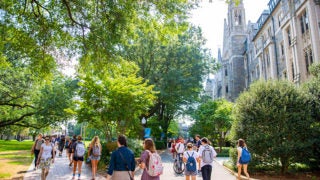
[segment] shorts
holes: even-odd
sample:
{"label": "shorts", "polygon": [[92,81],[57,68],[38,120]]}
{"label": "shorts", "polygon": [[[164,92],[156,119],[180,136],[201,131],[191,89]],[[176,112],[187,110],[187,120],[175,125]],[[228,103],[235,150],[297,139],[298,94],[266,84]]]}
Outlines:
{"label": "shorts", "polygon": [[82,156],[83,157],[73,156],[73,160],[76,161],[84,161],[84,157]]}
{"label": "shorts", "polygon": [[100,160],[100,156],[96,156],[90,155],[90,159],[93,160]]}
{"label": "shorts", "polygon": [[186,168],[184,174],[187,176],[196,176],[197,175],[197,171],[192,172],[194,171],[187,171]]}
{"label": "shorts", "polygon": [[43,168],[49,169],[52,162],[52,158],[46,158],[48,159],[41,158],[40,160],[39,167],[41,169],[45,169]]}

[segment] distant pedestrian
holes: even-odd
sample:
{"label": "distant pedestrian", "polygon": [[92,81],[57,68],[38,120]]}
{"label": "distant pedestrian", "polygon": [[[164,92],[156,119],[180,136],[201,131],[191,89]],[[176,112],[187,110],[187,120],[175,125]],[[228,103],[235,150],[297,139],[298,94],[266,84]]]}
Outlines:
{"label": "distant pedestrian", "polygon": [[74,164],[73,171],[73,177],[71,178],[75,179],[76,170],[78,169],[78,179],[80,179],[81,175],[81,171],[82,165],[84,158],[85,150],[85,146],[83,142],[82,143],[82,138],[80,135],[77,137],[77,141],[73,147],[73,160]]}
{"label": "distant pedestrian", "polygon": [[209,145],[209,143],[208,139],[204,137],[204,138],[201,139],[201,145],[198,152],[200,156],[201,160],[201,171],[203,179],[204,180],[211,180],[212,167],[212,163],[217,154],[213,147]]}
{"label": "distant pedestrian", "polygon": [[63,150],[65,146],[65,140],[66,142],[65,135],[61,135],[61,137],[60,137],[58,142],[59,156],[62,156]]}
{"label": "distant pedestrian", "polygon": [[37,166],[37,162],[41,147],[41,145],[44,143],[43,136],[41,133],[37,136],[37,138],[34,143],[31,150],[31,153],[35,155],[34,164],[35,165],[34,170],[36,170]]}
{"label": "distant pedestrian", "polygon": [[110,180],[112,177],[112,180],[133,180],[135,167],[135,162],[134,153],[127,146],[127,141],[125,136],[123,135],[119,135],[117,141],[118,149],[113,152],[112,151],[111,158],[109,168],[107,174],[107,180]]}
{"label": "distant pedestrian", "polygon": [[49,173],[50,166],[53,162],[54,164],[55,155],[54,150],[55,152],[55,147],[51,144],[49,135],[48,137],[47,135],[45,138],[45,143],[42,144],[41,147],[38,159],[37,158],[37,163],[40,169],[42,169],[41,178],[41,180],[45,180]]}
{"label": "distant pedestrian", "polygon": [[70,164],[72,161],[71,157],[72,147],[72,142],[69,136],[66,136],[65,148],[66,152],[66,156],[68,157],[69,161]]}
{"label": "distant pedestrian", "polygon": [[74,153],[73,150],[75,145],[77,141],[77,136],[75,135],[73,135],[73,139],[72,137],[71,142],[69,150],[70,155],[71,159],[70,163],[69,164],[70,168],[72,165],[73,161],[73,157]]}
{"label": "distant pedestrian", "polygon": [[[186,164],[186,167],[185,172],[186,180],[190,180],[190,176],[191,178],[191,180],[196,180],[197,170],[197,162],[199,162],[199,157],[198,153],[194,150],[193,149],[193,143],[188,143],[187,145],[187,149],[184,153],[183,158],[183,162],[187,163]],[[194,160],[194,162],[190,162],[193,160]],[[189,159],[190,157],[191,159],[191,160]]]}
{"label": "distant pedestrian", "polygon": [[102,147],[100,143],[100,140],[98,136],[95,136],[92,140],[89,146],[88,157],[90,157],[92,169],[92,178],[93,180],[95,179],[98,163],[99,162],[102,151]]}
{"label": "distant pedestrian", "polygon": [[[141,155],[140,158],[139,163],[139,167],[144,170],[143,171],[141,178],[141,180],[160,180],[160,176],[162,173],[163,169],[162,164],[158,164],[160,165],[159,169],[156,164],[153,165],[151,164],[155,162],[160,163],[161,161],[160,156],[157,155],[157,153],[154,142],[153,141],[151,138],[146,138],[148,139],[145,139],[143,144],[144,148],[144,150]],[[150,171],[150,170],[150,166],[152,166],[155,168]],[[152,174],[153,172],[153,176]]]}
{"label": "distant pedestrian", "polygon": [[[195,139],[196,151],[198,152],[201,145],[201,139],[199,134],[197,134],[195,135]],[[201,167],[200,169],[201,165],[200,167],[200,160],[198,163],[198,173],[201,173]]]}
{"label": "distant pedestrian", "polygon": [[243,166],[244,173],[248,179],[250,178],[249,173],[247,171],[248,163],[242,163],[240,160],[240,159],[242,152],[243,148],[247,148],[247,146],[244,140],[243,139],[239,139],[237,145],[237,155],[238,153],[237,160],[238,176],[238,178],[236,179],[240,180],[242,168]]}
{"label": "distant pedestrian", "polygon": [[173,139],[171,145],[172,158],[175,159],[176,157],[177,152],[175,148],[176,144],[176,140],[174,139]]}

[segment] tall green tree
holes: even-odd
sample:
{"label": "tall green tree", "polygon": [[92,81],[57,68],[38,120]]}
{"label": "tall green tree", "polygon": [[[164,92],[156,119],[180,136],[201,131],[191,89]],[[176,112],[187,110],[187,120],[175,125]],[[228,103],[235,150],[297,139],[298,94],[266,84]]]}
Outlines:
{"label": "tall green tree", "polygon": [[232,126],[232,133],[234,142],[240,138],[245,139],[251,151],[254,155],[254,161],[260,162],[259,165],[277,165],[280,161],[281,172],[286,173],[291,163],[308,161],[311,156],[311,151],[314,141],[312,137],[312,128],[313,121],[310,115],[311,111],[310,105],[306,101],[306,95],[303,93],[291,83],[286,81],[270,81],[266,82],[260,81],[251,85],[249,90],[240,95],[236,102],[234,113],[235,120]]}
{"label": "tall green tree", "polygon": [[89,67],[84,68],[85,72],[80,78],[80,84],[81,88],[79,94],[81,98],[79,101],[78,118],[79,122],[88,122],[94,125],[99,129],[104,131],[109,138],[111,137],[113,131],[129,134],[132,129],[138,132],[142,132],[139,116],[147,112],[149,108],[154,102],[156,92],[152,90],[154,86],[150,85],[143,81],[143,78],[137,76],[138,68],[134,63],[120,60],[116,64],[110,65],[106,68],[100,68],[101,73],[95,74],[94,70],[89,74],[90,71],[85,71],[91,68]]}
{"label": "tall green tree", "polygon": [[203,137],[207,137],[211,139],[217,139],[220,151],[225,144],[226,134],[230,131],[233,119],[232,118],[232,108],[233,104],[224,99],[220,99],[218,100],[209,100],[199,105],[199,106],[192,115],[192,117],[195,121],[190,130],[192,134],[198,134]]}

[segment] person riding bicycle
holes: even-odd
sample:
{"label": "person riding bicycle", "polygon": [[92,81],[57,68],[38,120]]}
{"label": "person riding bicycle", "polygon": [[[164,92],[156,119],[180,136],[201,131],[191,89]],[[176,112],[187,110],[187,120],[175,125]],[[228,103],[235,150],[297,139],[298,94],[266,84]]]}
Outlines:
{"label": "person riding bicycle", "polygon": [[176,144],[175,147],[177,154],[177,159],[179,163],[179,168],[183,167],[182,166],[182,160],[183,154],[185,150],[185,148],[184,141],[182,137],[178,137],[180,138],[178,139]]}

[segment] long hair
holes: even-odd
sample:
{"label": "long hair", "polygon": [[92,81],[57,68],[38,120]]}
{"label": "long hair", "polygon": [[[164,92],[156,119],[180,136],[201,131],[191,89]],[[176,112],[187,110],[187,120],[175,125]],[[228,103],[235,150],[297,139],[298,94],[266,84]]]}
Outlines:
{"label": "long hair", "polygon": [[152,152],[152,153],[156,152],[155,144],[154,143],[152,139],[150,138],[148,138],[144,140],[144,143],[145,147],[144,145],[145,150],[148,150]]}
{"label": "long hair", "polygon": [[100,140],[98,136],[94,136],[91,142],[92,147],[95,146],[99,146],[100,144]]}
{"label": "long hair", "polygon": [[245,147],[246,145],[245,141],[243,139],[239,139],[238,142],[238,146],[241,147]]}

